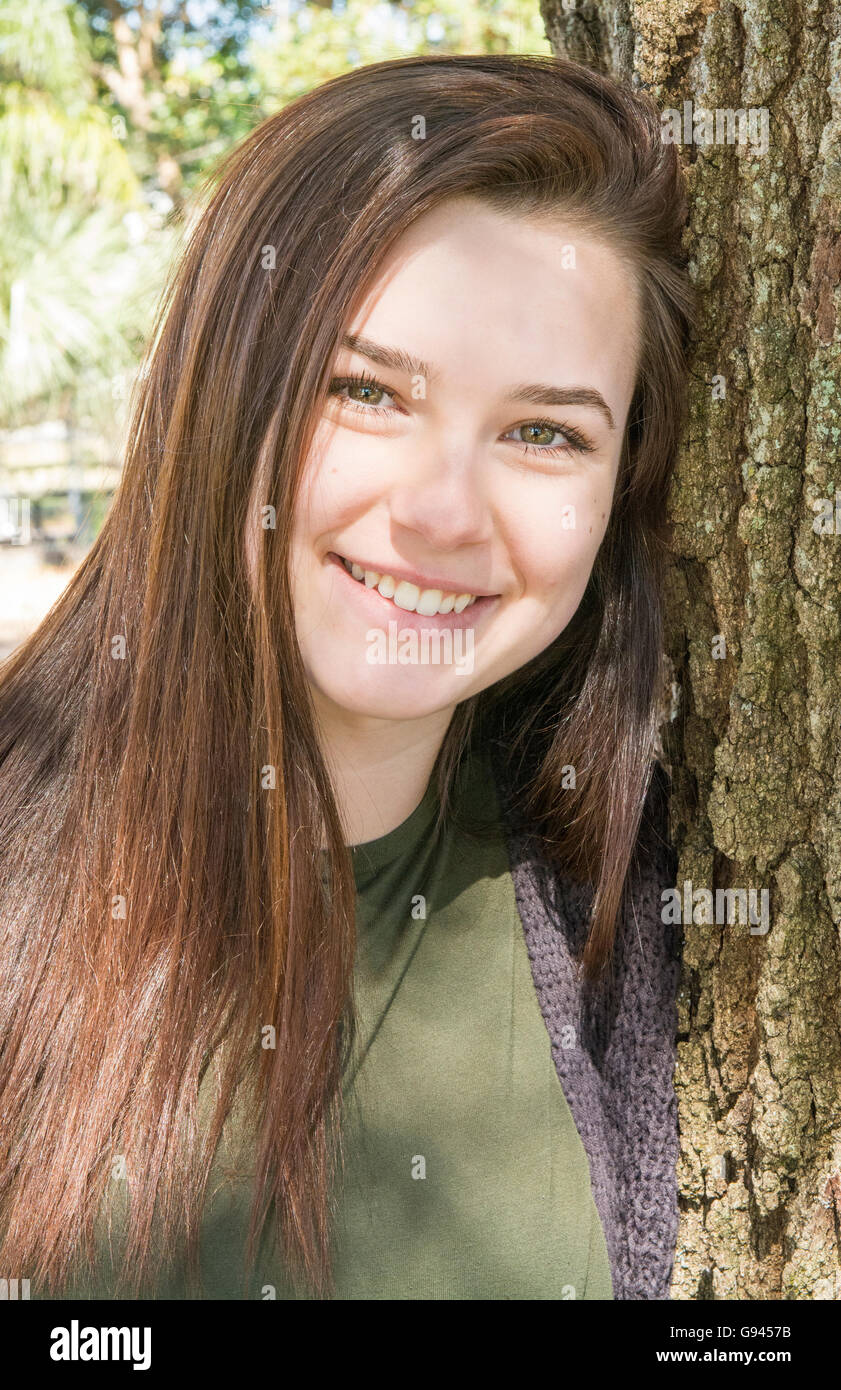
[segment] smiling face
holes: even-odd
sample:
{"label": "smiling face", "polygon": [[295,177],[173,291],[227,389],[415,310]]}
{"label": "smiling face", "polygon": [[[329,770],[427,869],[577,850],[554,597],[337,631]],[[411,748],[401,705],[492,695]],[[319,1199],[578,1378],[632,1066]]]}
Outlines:
{"label": "smiling face", "polygon": [[608,522],[637,365],[638,295],[636,280],[615,251],[568,226],[502,213],[474,199],[459,197],[420,218],[396,244],[352,320],[333,363],[328,399],[310,451],[294,520],[291,566],[297,635],[317,708],[390,720],[420,719],[446,711],[529,662],[563,631],[579,605]]}

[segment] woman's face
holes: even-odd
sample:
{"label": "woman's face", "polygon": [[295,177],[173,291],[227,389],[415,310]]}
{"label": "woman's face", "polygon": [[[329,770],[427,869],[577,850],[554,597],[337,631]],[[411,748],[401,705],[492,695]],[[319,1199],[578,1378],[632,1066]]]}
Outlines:
{"label": "woman's face", "polygon": [[292,571],[297,634],[317,707],[389,720],[419,719],[451,708],[529,662],[561,633],[579,605],[608,521],[637,366],[637,284],[613,250],[559,223],[546,224],[498,212],[473,199],[459,198],[422,217],[399,241],[352,320],[333,364],[330,394],[310,452],[294,520]]}

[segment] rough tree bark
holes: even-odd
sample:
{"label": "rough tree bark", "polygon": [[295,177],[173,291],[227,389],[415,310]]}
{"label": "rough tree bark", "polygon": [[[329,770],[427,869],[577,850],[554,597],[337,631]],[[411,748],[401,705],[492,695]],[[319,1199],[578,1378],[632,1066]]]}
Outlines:
{"label": "rough tree bark", "polygon": [[672,1294],[677,1299],[841,1299],[841,654],[841,0],[649,0],[575,4],[573,0],[541,0],[547,34],[556,52],[632,82],[664,108],[767,109],[769,144],[764,154],[736,144],[683,144],[691,195],[688,247],[701,308],[688,422],[670,504],[673,544],[668,600],[673,702],[663,741],[673,778],[672,830],[680,856],[678,886],[769,889],[771,924],[765,936],[742,925],[686,925],[677,1081],[682,1141],[679,1175],[682,1215]]}

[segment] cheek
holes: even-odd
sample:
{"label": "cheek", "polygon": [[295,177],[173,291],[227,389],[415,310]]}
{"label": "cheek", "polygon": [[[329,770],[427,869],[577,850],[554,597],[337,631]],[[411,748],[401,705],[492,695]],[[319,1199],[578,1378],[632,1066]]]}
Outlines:
{"label": "cheek", "polygon": [[371,450],[363,450],[359,441],[346,433],[338,434],[329,425],[322,423],[317,430],[312,447],[304,468],[295,509],[294,531],[299,540],[315,536],[348,523],[376,499],[378,470],[372,465]]}
{"label": "cheek", "polygon": [[535,504],[526,512],[519,509],[513,515],[508,544],[515,565],[521,576],[524,592],[546,608],[566,612],[571,602],[574,610],[583,595],[590,573],[609,521],[613,488],[613,477],[603,479],[584,478],[552,481],[558,483],[557,496],[533,500]]}

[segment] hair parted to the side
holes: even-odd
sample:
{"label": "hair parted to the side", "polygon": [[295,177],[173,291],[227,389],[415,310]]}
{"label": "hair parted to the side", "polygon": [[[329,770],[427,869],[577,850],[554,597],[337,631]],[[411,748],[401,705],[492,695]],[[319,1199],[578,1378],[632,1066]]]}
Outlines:
{"label": "hair parted to the side", "polygon": [[[547,57],[441,55],[378,63],[330,80],[266,121],[229,156],[164,301],[153,346],[140,376],[122,482],[97,541],[55,608],[0,673],[0,1273],[31,1277],[57,1293],[89,1257],[114,1154],[125,1155],[129,1196],[123,1271],[127,1288],[141,1293],[179,1248],[196,1274],[200,1223],[214,1151],[230,1108],[245,1094],[253,1121],[255,1187],[248,1258],[266,1232],[277,1237],[294,1277],[315,1297],[332,1292],[330,1183],[340,1157],[340,1077],[353,1029],[354,885],[295,637],[287,560],[295,492],[327,390],[332,356],[353,309],[389,247],[417,217],[450,196],[470,194],[514,213],[557,216],[611,241],[637,277],[644,312],[640,365],[610,524],[580,611],[552,648],[498,686],[458,707],[438,763],[444,801],[462,749],[477,735],[502,741],[515,757],[539,749],[529,806],[554,858],[597,886],[584,968],[596,975],[607,959],[652,770],[661,668],[660,560],[667,485],[681,426],[691,299],[680,242],[686,207],[680,166],[651,102],[578,65]],[[197,1095],[212,1060],[214,1105],[208,1125],[198,1123]],[[256,536],[256,573],[248,575],[242,537]],[[252,494],[261,458],[270,464],[255,513]],[[277,529],[262,529],[259,506],[276,507]],[[326,835],[329,893],[321,883],[321,835]],[[563,765],[575,766],[577,788],[561,790]],[[266,1026],[276,1029],[276,1047],[260,1046]]]}

